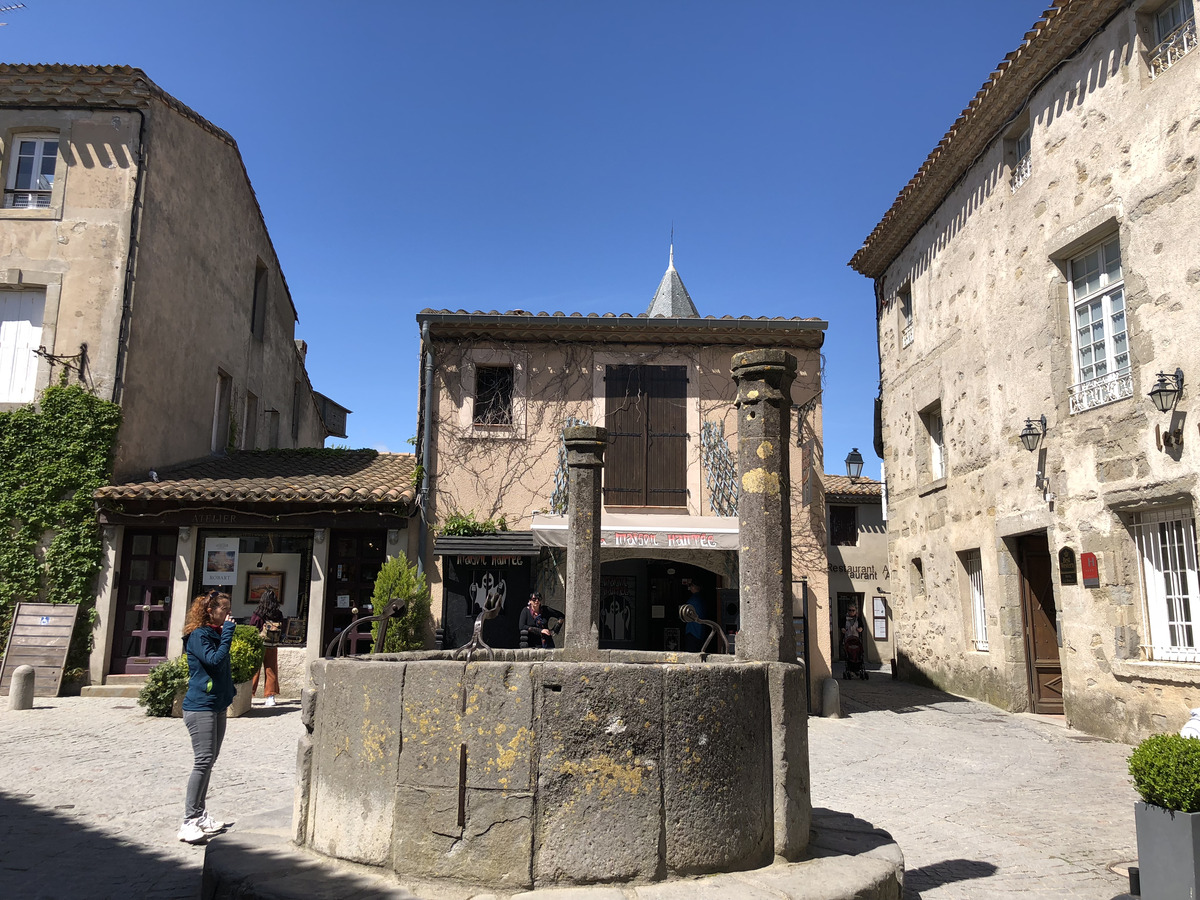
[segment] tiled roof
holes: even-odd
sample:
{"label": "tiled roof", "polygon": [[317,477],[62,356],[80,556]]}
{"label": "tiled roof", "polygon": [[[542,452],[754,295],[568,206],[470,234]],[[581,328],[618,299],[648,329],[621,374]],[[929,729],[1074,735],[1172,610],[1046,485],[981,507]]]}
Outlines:
{"label": "tiled roof", "polygon": [[377,453],[372,450],[335,450],[302,449],[234,453],[224,457],[215,457],[159,474],[159,481],[144,481],[100,488],[94,496],[102,506],[121,501],[171,501],[257,503],[301,503],[331,505],[412,505],[416,494],[414,483],[415,457],[411,454]]}
{"label": "tiled roof", "polygon": [[869,278],[879,278],[1012,117],[1016,115],[1039,84],[1126,5],[1130,0],[1055,0],[1024,38],[1022,44],[1001,62],[908,183],[850,261],[849,266]]}
{"label": "tiled roof", "polygon": [[700,316],[673,263],[673,245],[671,246],[669,265],[646,312],[648,317],[693,318]]}
{"label": "tiled roof", "polygon": [[[643,322],[650,317],[645,313],[635,315],[626,312],[618,314],[609,312],[604,314],[556,311],[552,313],[543,311],[533,312],[518,309],[501,312],[497,310],[458,310],[426,308],[420,311],[419,316],[504,317],[523,317],[535,319],[567,319],[612,320]],[[825,321],[815,317],[799,318],[759,316],[759,317],[726,315],[718,317],[709,315],[695,318],[696,323],[706,322],[715,324],[726,323],[764,323],[768,322],[789,323],[816,323],[820,326],[828,325]]]}
{"label": "tiled roof", "polygon": [[851,478],[847,476],[830,474],[826,473],[823,477],[824,490],[827,498],[831,496],[866,498],[882,498],[882,486],[881,482],[865,477]]}

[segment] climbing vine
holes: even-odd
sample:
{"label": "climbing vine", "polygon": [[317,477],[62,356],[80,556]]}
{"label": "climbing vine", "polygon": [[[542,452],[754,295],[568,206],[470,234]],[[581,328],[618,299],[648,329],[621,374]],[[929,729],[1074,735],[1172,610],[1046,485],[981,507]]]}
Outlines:
{"label": "climbing vine", "polygon": [[19,600],[77,604],[80,612],[67,663],[68,667],[86,665],[94,619],[94,582],[102,561],[102,541],[93,501],[93,492],[111,480],[113,450],[121,417],[119,406],[93,396],[80,386],[60,384],[46,388],[37,404],[0,414],[0,641],[7,642],[12,616]]}

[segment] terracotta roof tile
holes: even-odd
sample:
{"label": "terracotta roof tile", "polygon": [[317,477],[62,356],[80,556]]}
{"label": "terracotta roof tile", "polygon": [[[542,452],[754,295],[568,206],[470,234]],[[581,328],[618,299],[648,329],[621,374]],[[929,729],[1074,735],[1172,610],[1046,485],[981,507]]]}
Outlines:
{"label": "terracotta roof tile", "polygon": [[93,495],[102,506],[122,501],[162,501],[264,503],[317,503],[327,505],[413,505],[416,494],[414,485],[415,457],[411,454],[378,453],[372,450],[309,450],[247,451],[204,460],[162,473],[158,481],[135,482],[101,488]]}
{"label": "terracotta roof tile", "polygon": [[882,483],[866,477],[851,478],[847,476],[830,474],[826,473],[823,477],[823,486],[827,498],[833,496],[872,498],[880,498],[882,494]]}

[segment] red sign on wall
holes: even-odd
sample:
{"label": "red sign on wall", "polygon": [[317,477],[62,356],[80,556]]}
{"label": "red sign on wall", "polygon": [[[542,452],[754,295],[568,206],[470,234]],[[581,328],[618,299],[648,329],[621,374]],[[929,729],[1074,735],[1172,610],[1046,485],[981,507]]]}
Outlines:
{"label": "red sign on wall", "polygon": [[1083,579],[1083,583],[1086,588],[1094,588],[1099,587],[1099,570],[1097,556],[1093,553],[1089,552],[1085,552],[1080,555],[1080,560]]}

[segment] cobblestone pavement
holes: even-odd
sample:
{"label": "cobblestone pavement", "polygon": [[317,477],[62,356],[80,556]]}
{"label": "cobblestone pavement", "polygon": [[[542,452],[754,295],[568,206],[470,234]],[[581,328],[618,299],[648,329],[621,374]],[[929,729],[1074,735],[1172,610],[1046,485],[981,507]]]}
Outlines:
{"label": "cobblestone pavement", "polygon": [[[1121,896],[1128,883],[1105,867],[1137,856],[1131,809],[1135,798],[1124,769],[1129,747],[1088,738],[1045,718],[1009,715],[989,706],[876,676],[867,682],[842,682],[844,719],[810,719],[813,805],[851,814],[891,832],[906,856],[908,900],[1045,900],[1075,897],[1108,900]],[[181,720],[148,718],[132,700],[67,698],[38,699],[31,711],[0,710],[0,898],[195,898],[204,851],[175,840],[192,752]],[[247,830],[285,827],[290,820],[296,739],[302,730],[294,701],[231,720],[209,794],[209,808]]]}
{"label": "cobblestone pavement", "polygon": [[890,832],[905,854],[907,900],[1061,900],[1075,897],[1105,900],[1127,895],[1128,879],[1105,869],[1114,862],[1127,863],[1137,858],[1132,806],[1137,798],[1125,769],[1131,748],[1067,729],[1060,719],[1005,713],[989,705],[894,681],[885,673],[865,681],[841,682],[843,719],[810,719],[813,805],[852,814]]}

